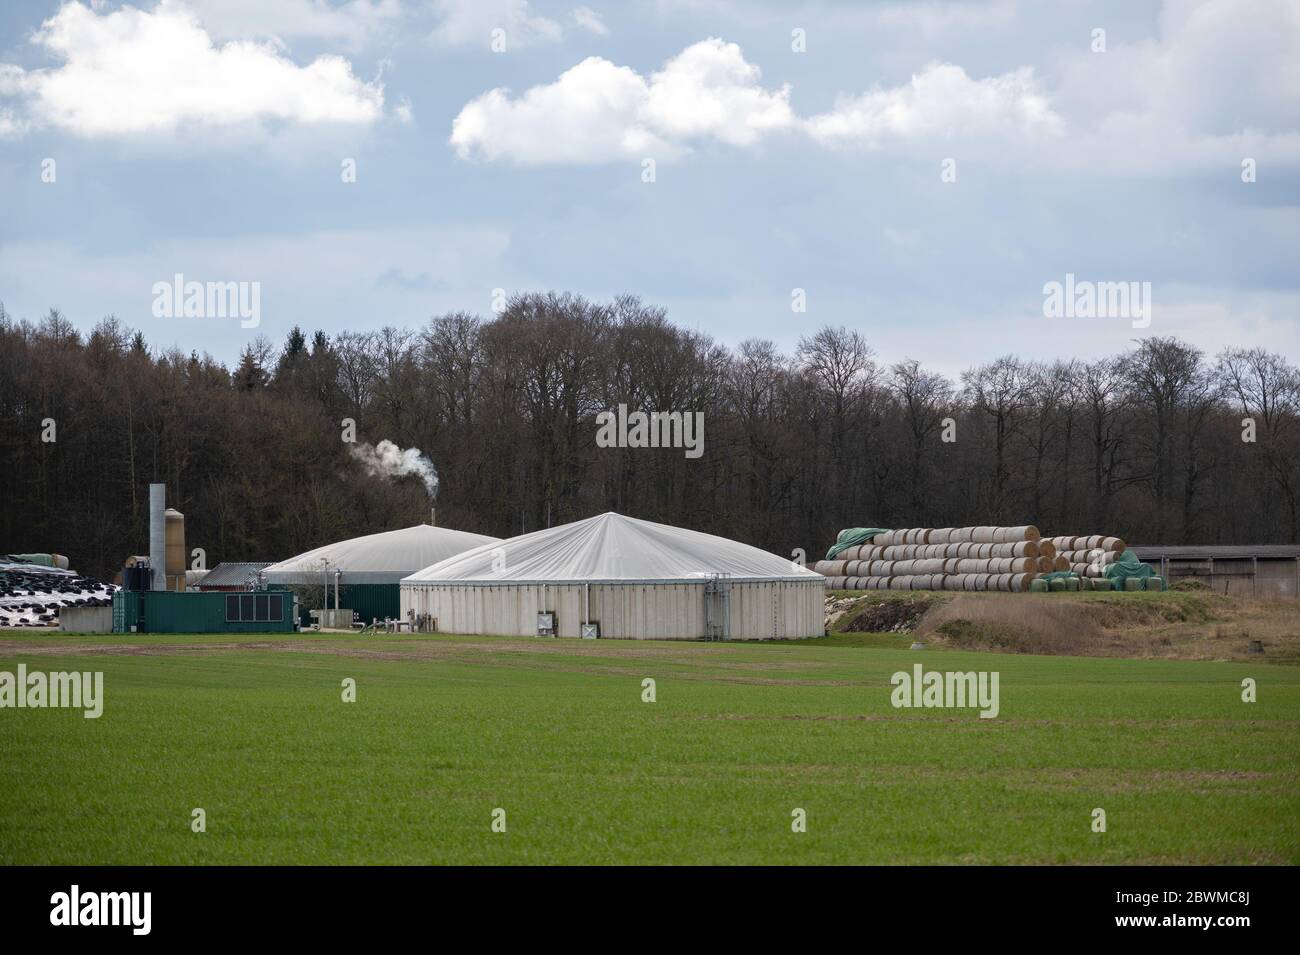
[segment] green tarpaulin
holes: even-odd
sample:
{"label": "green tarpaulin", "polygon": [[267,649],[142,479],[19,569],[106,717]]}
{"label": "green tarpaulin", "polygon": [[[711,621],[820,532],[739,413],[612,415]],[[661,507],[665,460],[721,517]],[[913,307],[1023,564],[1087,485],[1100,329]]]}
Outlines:
{"label": "green tarpaulin", "polygon": [[849,547],[856,546],[866,543],[877,534],[884,533],[891,529],[883,528],[848,528],[841,530],[834,545],[827,551],[826,560],[834,560],[838,554]]}
{"label": "green tarpaulin", "polygon": [[1153,576],[1154,572],[1150,566],[1140,561],[1132,551],[1126,550],[1104,568],[1104,576],[1110,580],[1119,582],[1116,589],[1122,589],[1124,580],[1131,578],[1139,578],[1144,579]]}

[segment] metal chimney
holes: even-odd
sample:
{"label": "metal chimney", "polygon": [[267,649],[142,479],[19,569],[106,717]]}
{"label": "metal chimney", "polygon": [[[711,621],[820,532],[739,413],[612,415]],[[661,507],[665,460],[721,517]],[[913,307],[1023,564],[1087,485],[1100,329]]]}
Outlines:
{"label": "metal chimney", "polygon": [[149,559],[152,580],[150,590],[166,590],[166,535],[165,506],[165,484],[150,484],[149,497]]}

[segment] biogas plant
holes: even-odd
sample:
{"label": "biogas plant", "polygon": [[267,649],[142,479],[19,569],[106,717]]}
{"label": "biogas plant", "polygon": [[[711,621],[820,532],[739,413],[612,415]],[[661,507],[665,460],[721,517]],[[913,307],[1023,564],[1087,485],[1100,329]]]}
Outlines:
{"label": "biogas plant", "polygon": [[[810,570],[797,555],[785,557],[724,537],[609,512],[504,539],[470,530],[439,526],[432,507],[429,522],[325,542],[298,555],[259,555],[264,559],[221,562],[208,570],[203,549],[187,550],[185,516],[168,505],[165,484],[149,485],[147,554],[128,554],[113,582],[76,574],[68,557],[53,553],[17,553],[0,557],[0,627],[57,628],[83,633],[416,632],[599,639],[788,640],[824,635],[829,593],[875,590],[1048,592],[1165,590],[1168,575],[1199,576],[1196,556],[1128,546],[1117,537],[1102,535],[1044,537],[1034,525],[945,528],[846,528]],[[1296,572],[1293,556],[1282,554],[1282,572],[1275,572],[1270,554],[1220,556],[1217,575],[1232,578],[1231,564],[1249,560],[1254,588]],[[421,476],[433,495],[437,478],[393,447],[403,473]]]}
{"label": "biogas plant", "polygon": [[437,525],[435,509],[428,522],[325,543],[297,555],[265,555],[269,560],[220,562],[210,569],[202,567],[203,550],[187,550],[184,514],[168,505],[165,484],[149,486],[148,553],[127,555],[116,581],[104,582],[77,576],[61,554],[17,554],[3,563],[5,625],[116,633],[227,633],[317,631],[407,631],[613,639],[797,639],[822,635],[827,578],[795,561],[734,540],[610,512],[506,539]]}

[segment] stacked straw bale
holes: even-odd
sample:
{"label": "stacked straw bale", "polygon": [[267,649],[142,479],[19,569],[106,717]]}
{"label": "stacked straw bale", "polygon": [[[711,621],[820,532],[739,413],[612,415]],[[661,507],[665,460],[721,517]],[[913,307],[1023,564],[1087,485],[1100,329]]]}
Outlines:
{"label": "stacked straw bale", "polygon": [[1062,536],[1049,539],[1055,551],[1056,570],[1070,570],[1082,577],[1100,578],[1104,576],[1104,568],[1126,550],[1126,543],[1119,538],[1101,535],[1084,536]]}
{"label": "stacked straw bale", "polygon": [[894,530],[875,535],[869,543],[845,549],[833,560],[818,561],[814,569],[828,578],[827,586],[832,589],[869,590],[946,590],[1028,592],[1032,579],[1044,571],[1045,561],[1054,569],[1057,555],[1055,546],[1044,547],[1038,529],[1031,525],[1014,527],[987,526],[954,528],[915,528]]}

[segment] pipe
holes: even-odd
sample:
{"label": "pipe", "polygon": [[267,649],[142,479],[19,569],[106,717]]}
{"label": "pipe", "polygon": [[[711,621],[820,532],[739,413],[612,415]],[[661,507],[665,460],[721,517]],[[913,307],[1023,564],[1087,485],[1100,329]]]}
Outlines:
{"label": "pipe", "polygon": [[149,487],[149,558],[152,578],[150,589],[157,591],[166,589],[165,491],[165,484],[151,483]]}

